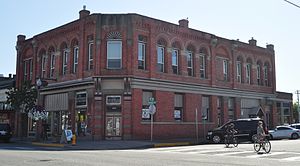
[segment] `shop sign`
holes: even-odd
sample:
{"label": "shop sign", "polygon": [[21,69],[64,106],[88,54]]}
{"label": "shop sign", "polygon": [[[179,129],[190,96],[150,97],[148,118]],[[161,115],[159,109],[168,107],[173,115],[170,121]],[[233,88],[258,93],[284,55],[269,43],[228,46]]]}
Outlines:
{"label": "shop sign", "polygon": [[121,103],[121,96],[106,96],[106,104],[109,105],[120,105]]}
{"label": "shop sign", "polygon": [[85,92],[79,92],[77,93],[76,94],[76,107],[86,107],[87,105],[87,93]]}

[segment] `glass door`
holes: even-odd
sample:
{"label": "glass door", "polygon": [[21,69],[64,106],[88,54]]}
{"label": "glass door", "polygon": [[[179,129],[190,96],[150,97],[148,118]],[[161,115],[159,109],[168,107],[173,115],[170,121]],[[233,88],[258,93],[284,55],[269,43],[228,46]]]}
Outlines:
{"label": "glass door", "polygon": [[106,139],[121,139],[121,116],[119,115],[107,115],[106,120]]}

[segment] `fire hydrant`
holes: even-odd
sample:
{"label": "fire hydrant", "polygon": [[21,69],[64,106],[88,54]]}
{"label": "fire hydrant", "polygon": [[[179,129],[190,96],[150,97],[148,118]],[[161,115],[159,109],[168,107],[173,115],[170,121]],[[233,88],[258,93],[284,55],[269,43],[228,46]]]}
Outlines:
{"label": "fire hydrant", "polygon": [[72,139],[72,146],[76,145],[76,136],[77,135],[73,134]]}

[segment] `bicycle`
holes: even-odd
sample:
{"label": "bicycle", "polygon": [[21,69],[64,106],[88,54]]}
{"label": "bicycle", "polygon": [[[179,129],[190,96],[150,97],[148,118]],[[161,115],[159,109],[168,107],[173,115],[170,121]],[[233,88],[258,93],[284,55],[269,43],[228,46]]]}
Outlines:
{"label": "bicycle", "polygon": [[266,137],[263,139],[262,140],[257,137],[255,138],[257,138],[254,142],[254,151],[258,152],[262,149],[261,148],[267,153],[269,153],[271,150],[271,144],[270,142]]}
{"label": "bicycle", "polygon": [[231,135],[225,135],[224,142],[227,148],[228,146],[229,148],[230,143],[231,144],[235,147],[239,146],[238,145],[238,140],[236,136],[234,135],[229,136]]}

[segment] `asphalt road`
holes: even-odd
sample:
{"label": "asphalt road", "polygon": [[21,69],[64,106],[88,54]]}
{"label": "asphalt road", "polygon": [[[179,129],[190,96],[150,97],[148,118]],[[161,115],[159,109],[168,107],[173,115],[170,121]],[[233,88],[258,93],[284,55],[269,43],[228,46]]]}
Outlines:
{"label": "asphalt road", "polygon": [[258,166],[256,165],[267,166],[300,165],[300,139],[296,140],[287,140],[271,141],[272,145],[272,150],[270,154],[260,153],[255,153],[252,144],[241,144],[236,148],[231,147],[227,148],[222,144],[214,145],[216,144],[188,146],[143,149],[117,150],[69,151],[48,147],[37,147],[28,145],[16,144],[12,143],[8,144],[0,143],[0,165],[6,166],[12,166],[16,165],[25,166],[33,166],[37,165],[41,166],[56,165],[72,166],[76,165],[81,166],[93,166],[97,165],[110,166],[188,166],[239,166]]}

